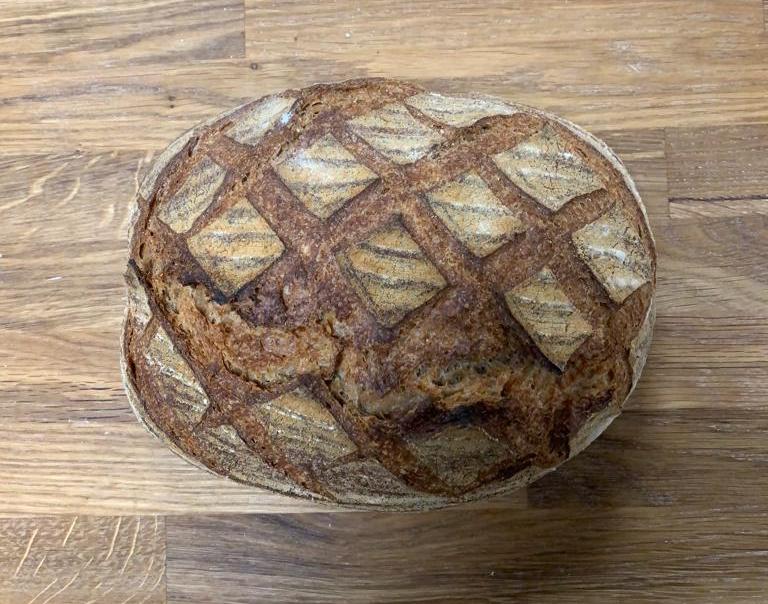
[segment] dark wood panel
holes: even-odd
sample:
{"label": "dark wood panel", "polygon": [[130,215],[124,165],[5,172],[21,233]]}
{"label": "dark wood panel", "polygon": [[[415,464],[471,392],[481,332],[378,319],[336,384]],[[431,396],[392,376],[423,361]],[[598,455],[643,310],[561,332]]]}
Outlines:
{"label": "dark wood panel", "polygon": [[[283,516],[213,516],[168,518],[168,602],[176,604],[202,602],[250,603],[256,601],[285,602],[538,602],[599,603],[615,599],[636,602],[745,602],[761,598],[765,587],[764,550],[759,544],[767,532],[757,521],[766,510],[742,508],[719,510],[709,507],[684,508],[617,508],[574,511],[567,509],[536,509],[505,513],[488,511],[469,514],[461,510],[414,514],[322,514]],[[722,514],[728,514],[728,524],[716,520]]]}
{"label": "dark wood panel", "polygon": [[768,248],[768,215],[755,215],[714,219],[703,217],[696,221],[673,221],[667,225],[657,225],[655,232],[658,256],[658,308],[660,314],[690,317],[768,317],[768,266],[765,261],[765,253]]}
{"label": "dark wood panel", "polygon": [[723,413],[723,409],[693,409],[660,411],[645,407],[642,400],[632,400],[625,411],[594,444],[559,470],[544,477],[527,489],[529,507],[559,508],[572,507],[576,518],[587,508],[608,507],[671,506],[685,509],[710,506],[726,508],[761,507],[768,484],[758,474],[766,456],[756,445],[768,423],[768,413],[761,410]]}
{"label": "dark wood panel", "polygon": [[765,405],[765,385],[768,380],[768,348],[765,317],[717,316],[688,317],[672,315],[657,316],[651,352],[642,378],[637,387],[632,404],[644,409],[665,410],[688,408],[726,409],[762,409]]}
{"label": "dark wood panel", "polygon": [[667,151],[669,166],[669,188],[671,213],[673,218],[717,217],[733,215],[768,214],[768,124],[752,124],[748,125],[689,129],[670,129],[667,134]]}

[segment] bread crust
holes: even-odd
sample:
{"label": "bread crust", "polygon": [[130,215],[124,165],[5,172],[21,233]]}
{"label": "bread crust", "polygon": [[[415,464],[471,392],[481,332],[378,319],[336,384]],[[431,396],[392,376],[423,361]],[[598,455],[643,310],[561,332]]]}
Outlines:
{"label": "bread crust", "polygon": [[179,455],[222,476],[282,493],[354,507],[425,509],[478,499],[524,486],[584,449],[618,415],[645,362],[652,332],[656,255],[648,219],[636,189],[622,162],[600,141],[559,117],[492,97],[428,93],[414,84],[384,79],[362,79],[290,90],[248,103],[185,133],[159,156],[139,190],[131,228],[127,311],[123,329],[122,366],[129,401],[140,420]]}

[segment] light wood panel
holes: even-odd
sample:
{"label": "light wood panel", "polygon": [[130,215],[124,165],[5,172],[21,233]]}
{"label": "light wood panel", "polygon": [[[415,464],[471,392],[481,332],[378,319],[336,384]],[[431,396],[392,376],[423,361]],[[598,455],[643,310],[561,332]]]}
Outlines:
{"label": "light wood panel", "polygon": [[165,602],[165,520],[156,516],[115,517],[71,516],[47,516],[43,517],[0,521],[0,596],[4,604],[54,603],[91,604],[98,602],[133,602],[137,604],[160,604]]}
{"label": "light wood panel", "polygon": [[707,0],[693,4],[685,2],[608,0],[521,2],[492,1],[481,4],[465,0],[437,3],[420,0],[406,4],[384,0],[349,4],[325,3],[309,4],[294,0],[275,4],[267,0],[246,0],[246,52],[268,73],[280,66],[285,77],[292,80],[311,61],[317,80],[343,65],[347,73],[355,75],[385,75],[394,73],[453,90],[477,89],[552,109],[593,128],[672,126],[699,123],[712,123],[726,116],[728,121],[763,119],[755,115],[764,86],[766,46],[759,0]]}
{"label": "light wood panel", "polygon": [[1,0],[0,5],[0,67],[18,69],[37,69],[41,67],[85,65],[93,71],[127,65],[185,63],[192,61],[242,57],[244,53],[243,6],[241,0],[197,0],[193,3],[182,0],[117,0],[107,3],[100,0]]}
{"label": "light wood panel", "polygon": [[76,152],[47,155],[23,155],[0,157],[0,217],[5,231],[0,246],[3,293],[0,302],[3,336],[0,341],[3,370],[0,374],[0,407],[6,416],[28,421],[90,421],[101,418],[113,421],[133,421],[120,380],[117,347],[124,302],[123,276],[129,204],[138,184],[138,176],[145,163],[144,154],[108,152],[88,155]]}
{"label": "light wood panel", "polygon": [[178,457],[136,422],[113,423],[104,421],[58,419],[50,422],[26,422],[17,420],[0,425],[0,517],[48,514],[162,514],[201,513],[213,510],[228,512],[280,512],[325,509],[306,501],[290,499],[253,488],[248,488],[201,470]]}
{"label": "light wood panel", "polygon": [[[507,2],[365,0],[346,3],[255,0],[118,0],[0,1],[0,415],[0,602],[14,604],[302,601],[375,602],[727,602],[763,601],[768,586],[765,456],[768,377],[768,37],[762,0],[554,0]],[[647,369],[624,414],[586,452],[522,492],[459,509],[423,514],[340,513],[221,480],[178,459],[135,421],[123,393],[118,366],[128,205],[151,158],[182,130],[238,103],[286,87],[367,75],[401,76],[444,91],[480,91],[558,112],[601,135],[628,166],[645,201],[658,243],[658,321]]]}
{"label": "light wood panel", "polygon": [[[192,124],[245,99],[286,87],[367,75],[398,75],[447,91],[476,90],[551,109],[590,128],[604,130],[705,125],[768,120],[764,94],[768,49],[759,0],[712,0],[696,3],[656,1],[505,3],[500,1],[483,7],[467,2],[448,2],[441,10],[432,2],[402,4],[394,0],[348,4],[248,1],[245,14],[247,60],[178,62],[159,56],[141,63],[92,65],[72,60],[63,72],[59,65],[38,65],[33,71],[12,62],[4,76],[5,101],[0,107],[0,153],[55,150],[63,146],[95,149],[155,149]],[[178,38],[169,33],[163,40],[169,44]]]}
{"label": "light wood panel", "polygon": [[138,185],[139,173],[145,166],[144,154],[107,152],[98,154],[73,153],[49,155],[25,155],[0,157],[0,188],[3,192],[0,210],[5,231],[2,241],[3,284],[5,292],[3,304],[15,305],[14,312],[7,315],[6,328],[41,331],[59,328],[85,330],[93,326],[94,314],[109,315],[112,326],[120,322],[121,271],[126,257],[126,241],[130,204]]}

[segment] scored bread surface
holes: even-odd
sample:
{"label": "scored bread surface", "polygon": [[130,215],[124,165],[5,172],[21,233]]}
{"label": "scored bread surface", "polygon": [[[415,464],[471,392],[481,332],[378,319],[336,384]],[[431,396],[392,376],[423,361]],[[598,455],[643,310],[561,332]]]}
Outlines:
{"label": "scored bread surface", "polygon": [[279,492],[346,505],[395,509],[422,509],[480,498],[524,486],[586,447],[619,413],[645,364],[654,320],[655,249],[644,209],[623,164],[600,142],[563,119],[487,96],[434,94],[409,83],[383,79],[363,79],[282,92],[246,104],[188,131],[159,155],[139,189],[131,232],[127,312],[123,337],[123,373],[131,406],[146,426],[182,456],[218,474]]}

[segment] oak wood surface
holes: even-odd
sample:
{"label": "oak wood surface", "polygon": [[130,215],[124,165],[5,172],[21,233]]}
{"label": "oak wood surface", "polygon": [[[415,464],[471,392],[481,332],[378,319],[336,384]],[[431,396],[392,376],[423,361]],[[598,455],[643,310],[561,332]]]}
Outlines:
{"label": "oak wood surface", "polygon": [[4,604],[26,604],[30,602],[48,602],[80,604],[110,601],[130,601],[155,604],[165,602],[165,520],[157,516],[110,517],[61,515],[27,518],[0,522],[0,591]]}
{"label": "oak wood surface", "polygon": [[[0,564],[0,602],[14,604],[212,602],[607,602],[759,602],[768,599],[768,482],[765,470],[768,421],[768,40],[763,0],[665,0],[419,1],[127,0],[0,0]],[[120,383],[118,343],[124,305],[123,276],[129,203],[152,156],[184,129],[243,100],[283,88],[364,75],[402,76],[442,91],[481,91],[563,114],[604,138],[626,162],[647,205],[659,252],[657,329],[646,371],[625,412],[589,450],[522,492],[461,508],[420,514],[344,513],[225,482],[178,459],[134,421]]]}

